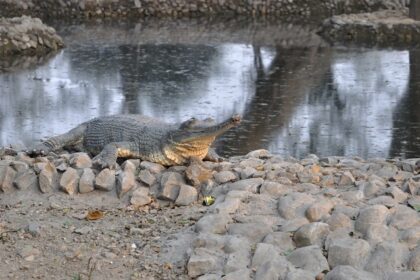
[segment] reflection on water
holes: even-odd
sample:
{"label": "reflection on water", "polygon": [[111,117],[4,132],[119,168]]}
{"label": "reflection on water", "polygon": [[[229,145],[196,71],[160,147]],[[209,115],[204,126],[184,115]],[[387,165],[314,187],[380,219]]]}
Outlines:
{"label": "reflection on water", "polygon": [[367,157],[388,156],[390,149],[393,131],[393,114],[398,103],[407,91],[408,79],[408,52],[402,51],[366,51],[362,52],[334,52],[329,70],[325,75],[319,88],[310,88],[311,93],[305,96],[305,101],[295,107],[296,116],[288,121],[272,144],[274,149],[302,156],[308,153],[327,155],[331,151],[341,155],[356,155]]}
{"label": "reflection on water", "polygon": [[[63,35],[69,47],[37,68],[0,74],[0,146],[15,143],[28,145],[41,138],[62,133],[80,123],[96,116],[120,113],[138,113],[156,117],[176,123],[192,116],[203,118],[210,116],[220,121],[235,113],[244,114],[244,120],[241,126],[229,132],[216,143],[219,152],[225,155],[244,154],[253,149],[266,148],[277,154],[303,157],[309,153],[321,155],[355,155],[365,157],[420,157],[420,111],[416,109],[420,104],[420,53],[411,51],[369,50],[333,50],[312,44],[304,49],[300,40],[279,44],[270,36],[268,41],[253,33],[260,40],[234,39],[225,38],[214,43],[207,35],[208,45],[201,40],[190,41],[184,33],[185,42],[149,42],[153,37],[143,29],[139,31],[149,35],[145,43],[134,28],[125,27],[111,30],[117,40],[106,43],[106,27],[94,26],[101,38],[77,37],[66,29]],[[293,30],[300,38],[305,36]],[[202,38],[194,33],[195,38]]]}

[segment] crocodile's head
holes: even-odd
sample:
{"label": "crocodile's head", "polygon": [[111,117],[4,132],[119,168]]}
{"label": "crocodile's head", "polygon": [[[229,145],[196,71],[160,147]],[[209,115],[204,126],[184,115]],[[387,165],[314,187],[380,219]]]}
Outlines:
{"label": "crocodile's head", "polygon": [[165,148],[165,152],[168,158],[169,158],[177,163],[181,164],[191,157],[196,157],[202,159],[207,155],[210,146],[218,136],[222,134],[231,128],[237,126],[240,122],[242,118],[238,115],[234,115],[229,119],[219,124],[215,124],[210,118],[202,121],[192,118],[182,123],[181,124],[178,129],[169,132],[168,141]]}

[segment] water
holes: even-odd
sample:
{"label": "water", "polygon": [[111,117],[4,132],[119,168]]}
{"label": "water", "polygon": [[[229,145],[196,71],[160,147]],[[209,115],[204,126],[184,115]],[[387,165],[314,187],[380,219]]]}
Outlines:
{"label": "water", "polygon": [[370,157],[420,157],[420,52],[415,50],[392,50],[329,48],[316,36],[309,32],[312,27],[265,22],[219,21],[203,20],[166,22],[147,20],[136,24],[118,23],[54,24],[66,42],[67,48],[55,55],[41,60],[22,59],[0,63],[0,146],[14,143],[29,145],[40,139],[65,132],[76,125],[96,116],[123,113],[138,113],[159,118],[171,122],[179,122],[193,116],[200,118],[212,117],[220,122],[235,113],[243,114],[244,119],[240,127],[230,131],[217,141],[216,149],[225,156],[244,154],[252,150],[265,148],[277,154],[301,158],[312,152],[320,156],[336,155]]}

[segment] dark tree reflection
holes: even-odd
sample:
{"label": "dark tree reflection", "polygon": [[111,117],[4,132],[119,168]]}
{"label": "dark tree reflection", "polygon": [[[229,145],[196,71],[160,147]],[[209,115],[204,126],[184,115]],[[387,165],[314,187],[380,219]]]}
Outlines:
{"label": "dark tree reflection", "polygon": [[409,78],[409,82],[406,93],[397,105],[393,116],[394,128],[392,136],[392,142],[389,157],[401,157],[405,158],[416,157],[420,157],[420,76],[420,50],[410,50],[409,59],[410,67]]}
{"label": "dark tree reflection", "polygon": [[[199,93],[193,85],[209,76],[209,66],[217,53],[216,47],[201,45],[190,45],[147,44],[143,45],[121,45],[117,47],[98,47],[80,46],[70,53],[71,71],[77,75],[83,73],[92,79],[112,73],[118,73],[120,77],[121,91],[125,98],[120,113],[143,113],[140,105],[146,94],[153,105],[159,107],[163,98],[175,106],[183,99],[179,97],[187,98]],[[101,104],[110,104],[105,100],[101,100]],[[108,94],[103,94],[100,98],[105,98]]]}
{"label": "dark tree reflection", "polygon": [[[244,114],[244,120],[240,127],[235,130],[229,132],[217,143],[218,147],[225,146],[223,142],[230,141],[234,141],[234,147],[224,147],[222,151],[218,149],[226,155],[239,154],[243,154],[256,149],[267,148],[274,138],[276,138],[281,128],[290,121],[294,114],[300,115],[296,110],[297,107],[308,94],[311,90],[319,82],[328,70],[329,64],[329,51],[316,48],[287,49],[279,48],[275,48],[275,55],[270,64],[265,67],[261,54],[261,48],[258,46],[254,46],[254,64],[256,74],[255,87],[255,95],[247,106]],[[299,151],[288,151],[292,154],[297,155]],[[298,140],[290,136],[289,141],[295,141]],[[292,142],[289,146],[293,146]]]}
{"label": "dark tree reflection", "polygon": [[174,106],[181,102],[182,98],[190,98],[194,95],[201,94],[192,84],[205,80],[209,75],[209,67],[217,52],[215,47],[200,45],[170,45],[166,44],[156,45],[149,44],[136,46],[130,45],[123,45],[118,48],[122,54],[115,63],[120,66],[119,73],[121,77],[122,91],[125,97],[123,113],[143,113],[139,105],[142,101],[142,97],[147,93],[152,103],[158,109],[163,97]]}

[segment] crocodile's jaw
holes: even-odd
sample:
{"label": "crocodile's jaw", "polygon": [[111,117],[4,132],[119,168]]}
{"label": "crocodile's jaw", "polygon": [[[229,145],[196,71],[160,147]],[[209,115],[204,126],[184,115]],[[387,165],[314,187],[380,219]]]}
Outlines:
{"label": "crocodile's jaw", "polygon": [[167,144],[164,146],[163,150],[166,157],[178,164],[183,164],[192,157],[202,159],[206,156],[211,145],[217,137],[231,128],[237,126],[240,122],[241,118],[239,116],[235,115],[228,120],[220,124],[206,127],[197,127],[185,129],[179,129],[170,133],[169,135]]}
{"label": "crocodile's jaw", "polygon": [[165,146],[163,150],[166,157],[175,163],[181,165],[186,163],[191,157],[197,158],[201,160],[207,155],[210,145],[214,142],[216,136],[205,137],[191,141],[187,141],[178,143],[173,142]]}

